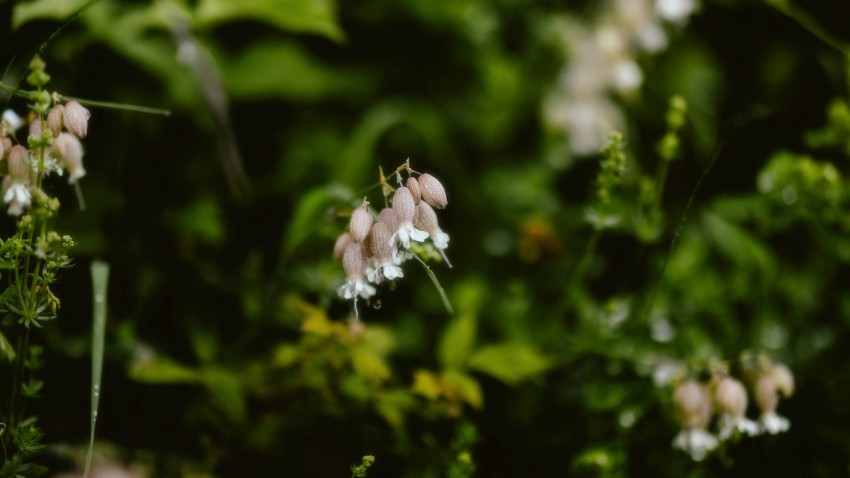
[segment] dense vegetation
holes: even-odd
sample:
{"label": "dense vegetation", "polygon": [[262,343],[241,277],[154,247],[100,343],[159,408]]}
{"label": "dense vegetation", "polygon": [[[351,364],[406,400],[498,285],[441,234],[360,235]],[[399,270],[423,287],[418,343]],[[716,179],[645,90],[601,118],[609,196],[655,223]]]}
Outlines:
{"label": "dense vegetation", "polygon": [[[0,39],[5,105],[29,124],[3,135],[30,149],[39,186],[61,203],[61,211],[44,202],[2,221],[2,363],[3,476],[13,476],[13,455],[60,473],[81,471],[89,437],[92,307],[89,264],[98,259],[110,264],[108,311],[94,466],[136,476],[769,476],[841,476],[850,468],[850,348],[850,126],[850,5],[782,0],[439,1],[221,0],[102,1],[34,0],[0,3]],[[432,174],[446,190],[445,209],[432,203],[449,241],[443,252],[437,241],[412,245],[401,279],[377,281],[375,295],[353,303],[338,294],[352,268],[333,258],[334,244],[368,197],[366,218],[399,201],[400,180]],[[75,97],[92,112],[84,145],[85,176],[78,181],[86,209],[65,177],[42,182],[38,150],[48,156],[59,135],[30,128]],[[29,215],[58,231],[52,242],[63,269],[46,287],[57,298],[55,315],[27,322],[13,294],[53,304],[34,273],[38,238]],[[676,434],[701,430],[723,438],[724,414],[740,409],[742,389],[747,425],[702,451]],[[44,90],[63,97],[44,97],[29,68],[37,55],[51,77]],[[782,427],[764,418],[772,411],[789,421]],[[133,105],[169,110],[168,117]],[[84,100],[117,103],[105,109]]]}

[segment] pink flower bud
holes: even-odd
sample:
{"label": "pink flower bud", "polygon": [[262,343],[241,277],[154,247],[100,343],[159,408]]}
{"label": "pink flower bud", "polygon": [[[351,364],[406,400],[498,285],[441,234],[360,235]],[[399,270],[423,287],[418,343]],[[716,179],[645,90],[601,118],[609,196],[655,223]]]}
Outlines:
{"label": "pink flower bud", "polygon": [[421,175],[418,179],[419,186],[421,190],[422,199],[435,208],[444,209],[447,205],[447,196],[444,188],[440,181],[429,174],[426,173]]}
{"label": "pink flower bud", "polygon": [[58,136],[62,129],[64,125],[63,119],[65,107],[60,104],[56,104],[48,113],[46,123],[53,133],[54,137]]}
{"label": "pink flower bud", "polygon": [[28,151],[23,145],[16,145],[11,150],[9,154],[9,175],[14,182],[25,182],[30,179],[31,169],[29,164]]}
{"label": "pink flower bud", "polygon": [[69,131],[79,138],[84,138],[87,134],[87,127],[90,116],[90,112],[77,101],[69,101],[64,105],[63,119],[64,125]]}
{"label": "pink flower bud", "polygon": [[334,246],[333,253],[333,258],[336,260],[341,260],[347,248],[352,242],[351,235],[347,232],[343,232],[337,239]]}
{"label": "pink flower bud", "polygon": [[360,243],[351,243],[346,249],[343,258],[343,267],[348,277],[354,279],[363,277],[367,264],[366,258],[364,252],[364,246]]}
{"label": "pink flower bud", "polygon": [[41,136],[42,126],[41,120],[38,118],[36,118],[31,121],[29,128],[29,136],[37,138]]}
{"label": "pink flower bud", "polygon": [[399,187],[395,193],[392,202],[392,206],[399,224],[403,225],[407,223],[412,223],[416,213],[416,206],[410,190],[406,187]]}
{"label": "pink flower bud", "polygon": [[417,204],[417,210],[414,222],[414,226],[427,232],[433,237],[435,233],[440,230],[437,217],[435,211],[424,201]]}
{"label": "pink flower bud", "polygon": [[419,184],[417,180],[413,177],[409,177],[406,182],[407,189],[408,187],[414,200],[414,203],[418,205],[420,201],[421,197],[421,192]]}
{"label": "pink flower bud", "polygon": [[390,245],[392,233],[385,223],[379,222],[372,226],[369,236],[369,246],[374,257],[381,263],[391,262],[393,251]]}
{"label": "pink flower bud", "polygon": [[714,397],[715,403],[719,411],[725,412],[735,418],[744,416],[747,405],[747,395],[744,386],[736,379],[729,377],[722,377],[715,382]]}
{"label": "pink flower bud", "polygon": [[769,375],[760,375],[756,380],[754,393],[756,402],[763,415],[764,414],[770,414],[775,412],[778,405],[778,395],[775,384]]}
{"label": "pink flower bud", "polygon": [[385,223],[390,231],[396,231],[398,228],[398,221],[395,213],[392,208],[385,208],[380,211],[378,218],[379,222]]}
{"label": "pink flower bud", "polygon": [[677,385],[674,391],[673,400],[677,418],[683,427],[696,428],[704,428],[709,424],[711,417],[711,405],[710,400],[704,386],[692,380],[688,380]]}
{"label": "pink flower bud", "polygon": [[353,212],[349,225],[349,230],[351,237],[354,242],[362,242],[367,237],[373,222],[373,218],[366,205],[364,204]]}
{"label": "pink flower bud", "polygon": [[785,397],[790,397],[794,391],[794,378],[789,368],[782,364],[775,364],[770,371],[770,376],[775,386],[777,391]]}

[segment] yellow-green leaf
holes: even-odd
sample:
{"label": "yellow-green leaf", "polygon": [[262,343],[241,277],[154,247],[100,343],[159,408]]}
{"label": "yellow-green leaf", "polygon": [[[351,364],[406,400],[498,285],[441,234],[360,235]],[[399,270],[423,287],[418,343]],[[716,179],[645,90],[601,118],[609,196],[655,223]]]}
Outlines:
{"label": "yellow-green leaf", "polygon": [[471,376],[459,371],[455,369],[451,369],[444,372],[442,376],[443,383],[452,390],[465,402],[476,409],[480,409],[483,405],[483,393],[477,380]]}
{"label": "yellow-green leaf", "polygon": [[550,361],[531,346],[519,343],[497,345],[484,347],[476,351],[469,362],[469,367],[476,370],[490,375],[508,384],[514,384],[542,372],[550,366]]}
{"label": "yellow-green leaf", "polygon": [[431,372],[424,370],[419,370],[414,373],[413,383],[411,387],[412,392],[416,393],[425,397],[430,400],[436,400],[442,393],[442,388],[437,377]]}
{"label": "yellow-green leaf", "polygon": [[352,352],[352,363],[355,373],[373,382],[380,382],[389,378],[391,374],[390,368],[382,358],[369,349],[362,347],[356,347]]}
{"label": "yellow-green leaf", "polygon": [[200,26],[211,26],[233,20],[248,19],[267,23],[283,30],[296,32],[320,34],[336,41],[343,41],[344,34],[336,21],[335,4],[330,0],[202,0],[198,4],[195,13],[196,22]]}

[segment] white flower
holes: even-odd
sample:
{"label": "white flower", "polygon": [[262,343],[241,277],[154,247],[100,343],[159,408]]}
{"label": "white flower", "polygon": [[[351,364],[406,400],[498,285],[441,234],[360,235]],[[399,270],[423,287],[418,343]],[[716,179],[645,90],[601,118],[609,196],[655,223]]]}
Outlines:
{"label": "white flower", "polygon": [[8,213],[9,215],[18,216],[22,214],[24,208],[30,206],[31,202],[31,195],[29,189],[26,184],[18,182],[8,184],[8,188],[5,190],[4,201],[9,204]]}
{"label": "white flower", "polygon": [[692,428],[682,430],[675,438],[673,442],[673,447],[684,451],[690,454],[691,458],[696,461],[701,461],[706,457],[707,453],[715,449],[718,445],[718,441],[716,437],[703,428]]}
{"label": "white flower", "polygon": [[697,4],[696,0],[657,0],[655,6],[655,10],[660,17],[668,21],[682,25],[687,22],[688,18],[697,9]]}
{"label": "white flower", "polygon": [[407,187],[399,187],[393,197],[393,210],[395,213],[398,224],[398,228],[393,234],[389,242],[390,246],[396,240],[406,249],[410,249],[410,239],[419,242],[423,242],[429,237],[428,233],[413,226],[413,222],[416,212],[416,207],[414,199],[411,193]]}
{"label": "white flower", "polygon": [[766,412],[759,419],[758,424],[760,433],[766,432],[770,434],[775,434],[787,431],[790,427],[790,423],[786,418],[779,415],[774,412]]}
{"label": "white flower", "polygon": [[748,436],[755,436],[759,434],[759,426],[753,421],[741,416],[736,417],[725,412],[719,419],[718,430],[718,438],[723,441],[729,439],[736,431]]}

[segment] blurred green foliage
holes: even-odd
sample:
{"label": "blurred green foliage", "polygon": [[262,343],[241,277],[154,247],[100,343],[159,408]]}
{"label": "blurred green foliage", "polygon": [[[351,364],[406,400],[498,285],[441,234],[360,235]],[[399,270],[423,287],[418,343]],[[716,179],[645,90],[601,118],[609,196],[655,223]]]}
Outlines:
{"label": "blurred green foliage", "polygon": [[[113,281],[98,438],[119,445],[121,461],[142,463],[153,476],[187,476],[190,469],[213,476],[342,476],[365,454],[377,457],[367,476],[741,476],[758,475],[837,476],[848,470],[850,355],[843,345],[850,336],[850,260],[848,56],[812,33],[808,19],[832,32],[832,18],[848,18],[847,8],[803,5],[804,21],[752,2],[706,2],[686,27],[668,27],[669,46],[661,53],[637,55],[645,83],[636,94],[610,97],[626,121],[604,154],[585,157],[569,152],[569,137],[544,121],[542,105],[572,57],[564,52],[565,18],[592,19],[600,5],[509,0],[460,2],[284,0],[101,1],[89,6],[43,50],[58,91],[72,96],[169,108],[171,118],[93,109],[86,154],[86,211],[66,211],[58,223],[78,241],[79,263],[101,256],[111,264]],[[425,270],[413,263],[398,285],[386,285],[358,323],[335,293],[345,274],[331,256],[333,242],[364,195],[376,199],[379,166],[388,172],[409,157],[415,169],[440,177],[450,198],[440,226],[451,235],[452,268],[432,266],[455,311],[448,314]],[[789,365],[798,379],[798,394],[779,408],[793,423],[787,435],[742,440],[698,465],[670,446],[677,429],[669,389],[653,386],[652,371],[665,357],[696,363],[713,358],[734,360],[744,350],[760,350]],[[39,337],[52,348],[43,398],[33,405],[49,441],[84,442],[88,432],[85,347],[88,306],[84,266],[67,272],[57,291],[63,305],[62,324]],[[6,83],[15,83],[30,55],[85,1],[34,0],[15,3],[5,50]],[[235,159],[245,170],[252,194],[232,195],[226,163]],[[232,135],[238,155],[225,146]]]}

